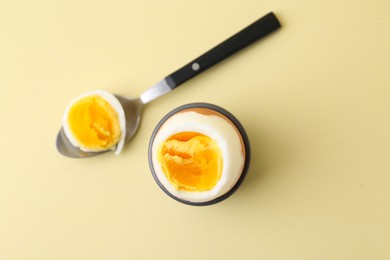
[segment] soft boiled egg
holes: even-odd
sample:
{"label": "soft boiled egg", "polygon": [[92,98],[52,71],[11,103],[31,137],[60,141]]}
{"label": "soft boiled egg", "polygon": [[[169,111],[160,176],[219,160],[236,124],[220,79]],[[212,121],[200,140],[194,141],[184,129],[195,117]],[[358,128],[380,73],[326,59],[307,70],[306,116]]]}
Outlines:
{"label": "soft boiled egg", "polygon": [[247,136],[242,126],[234,116],[220,107],[205,103],[195,103],[182,106],[170,112],[157,126],[151,138],[149,149],[149,161],[153,176],[159,185],[168,195],[181,202],[192,205],[206,205],[216,203],[230,196],[240,185],[246,173],[249,163],[249,144]]}
{"label": "soft boiled egg", "polygon": [[115,150],[116,155],[120,153],[124,145],[126,132],[126,127],[125,114],[122,106],[116,97],[112,94],[103,90],[95,90],[83,94],[73,99],[67,107],[63,116],[62,124],[65,134],[73,146],[78,147],[83,151],[88,152],[98,152],[108,150]]}

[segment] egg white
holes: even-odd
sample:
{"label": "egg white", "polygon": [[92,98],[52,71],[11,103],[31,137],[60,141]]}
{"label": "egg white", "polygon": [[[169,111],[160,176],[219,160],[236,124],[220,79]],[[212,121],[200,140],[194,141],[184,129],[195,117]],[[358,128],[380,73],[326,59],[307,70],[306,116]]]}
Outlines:
{"label": "egg white", "polygon": [[[175,114],[165,121],[156,134],[152,144],[152,163],[156,176],[162,185],[174,196],[181,199],[192,202],[203,202],[210,201],[223,195],[229,191],[237,182],[243,170],[245,159],[240,135],[233,125],[221,117],[214,115],[205,115],[190,111]],[[159,147],[168,137],[181,132],[197,132],[206,135],[216,142],[221,151],[223,163],[221,178],[211,190],[205,191],[185,191],[176,189],[167,178],[157,157]]]}
{"label": "egg white", "polygon": [[115,154],[118,155],[122,150],[125,142],[126,130],[126,123],[125,114],[122,105],[114,95],[106,91],[102,90],[93,90],[80,95],[72,100],[68,105],[65,110],[62,120],[62,125],[66,136],[69,140],[73,146],[80,148],[80,150],[87,152],[96,152],[95,150],[91,150],[82,146],[72,133],[68,122],[69,112],[73,105],[78,101],[86,97],[93,96],[98,96],[107,101],[118,114],[119,122],[121,133],[120,139],[117,144],[117,145],[112,148],[104,149],[107,150],[115,150]]}

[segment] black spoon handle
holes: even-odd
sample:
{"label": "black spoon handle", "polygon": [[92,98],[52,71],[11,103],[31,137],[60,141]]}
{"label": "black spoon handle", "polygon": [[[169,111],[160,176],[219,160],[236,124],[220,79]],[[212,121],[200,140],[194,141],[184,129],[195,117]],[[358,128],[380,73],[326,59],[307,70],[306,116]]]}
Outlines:
{"label": "black spoon handle", "polygon": [[281,26],[275,15],[271,12],[261,18],[237,33],[189,63],[166,77],[165,79],[171,89],[173,89],[190,79],[230,56],[241,50],[263,37],[279,28]]}

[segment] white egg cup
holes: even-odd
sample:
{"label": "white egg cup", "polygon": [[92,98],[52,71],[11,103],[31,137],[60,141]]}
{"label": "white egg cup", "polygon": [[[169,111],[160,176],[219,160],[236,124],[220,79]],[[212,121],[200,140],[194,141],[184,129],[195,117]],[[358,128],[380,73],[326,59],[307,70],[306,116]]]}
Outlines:
{"label": "white egg cup", "polygon": [[[188,205],[197,206],[202,206],[211,205],[222,201],[229,197],[239,188],[246,176],[249,167],[250,159],[250,146],[248,137],[242,125],[230,112],[219,106],[207,103],[190,103],[174,109],[164,116],[157,125],[152,134],[149,144],[148,156],[150,169],[154,179],[162,190],[168,195],[175,200]],[[214,197],[209,200],[203,201],[190,201],[179,197],[172,192],[166,187],[167,181],[160,178],[155,169],[155,160],[153,152],[153,147],[156,136],[160,129],[169,118],[178,113],[186,110],[190,110],[192,109],[204,109],[209,110],[219,115],[233,125],[237,131],[242,142],[242,147],[244,151],[244,160],[241,172],[240,172],[239,176],[227,191],[217,197]]]}

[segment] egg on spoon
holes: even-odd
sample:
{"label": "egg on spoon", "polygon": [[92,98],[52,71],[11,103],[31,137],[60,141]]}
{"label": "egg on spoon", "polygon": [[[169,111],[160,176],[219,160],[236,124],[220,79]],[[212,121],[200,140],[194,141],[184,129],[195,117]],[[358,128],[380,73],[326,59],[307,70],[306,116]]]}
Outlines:
{"label": "egg on spoon", "polygon": [[62,125],[66,136],[72,145],[86,152],[98,152],[110,150],[115,150],[115,154],[119,154],[122,150],[125,142],[126,130],[126,125],[125,114],[122,105],[114,95],[104,90],[93,90],[85,93],[73,99],[66,108],[62,120]]}
{"label": "egg on spoon", "polygon": [[234,116],[222,108],[211,104],[203,103],[195,103],[182,106],[170,112],[160,121],[152,135],[149,147],[149,162],[152,173],[159,186],[171,197],[181,202],[192,205],[206,205],[213,204],[227,198],[239,187],[245,176],[249,165],[250,153],[248,138],[242,126]]}

